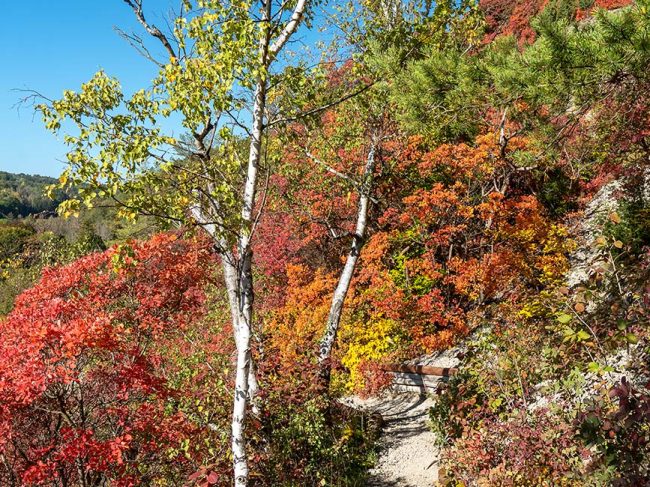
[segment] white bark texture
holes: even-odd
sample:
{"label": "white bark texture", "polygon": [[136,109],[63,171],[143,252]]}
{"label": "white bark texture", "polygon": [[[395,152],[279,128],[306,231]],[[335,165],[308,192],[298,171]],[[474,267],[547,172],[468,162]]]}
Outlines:
{"label": "white bark texture", "polygon": [[[269,68],[289,39],[297,30],[305,15],[309,0],[298,0],[289,18],[283,23],[282,11],[272,15],[273,1],[261,0],[261,28],[258,49],[260,67],[255,89],[251,125],[248,163],[244,173],[241,220],[237,233],[237,241],[235,246],[225,238],[219,208],[202,207],[199,201],[190,208],[191,215],[212,237],[220,255],[231,314],[237,351],[236,379],[232,421],[232,446],[235,487],[244,487],[248,485],[249,470],[246,451],[245,427],[247,406],[251,402],[255,413],[254,399],[258,389],[258,385],[252,360],[250,343],[252,331],[254,290],[253,285],[251,240],[254,229],[254,211],[262,146],[265,127],[264,122]],[[164,33],[145,20],[142,8],[142,0],[124,0],[132,9],[148,33],[160,41],[172,59],[179,58]],[[205,145],[204,140],[208,133],[215,128],[210,119],[202,133],[194,134],[197,151],[206,164],[210,163],[210,145]],[[280,9],[286,8],[286,3],[282,3]]]}
{"label": "white bark texture", "polygon": [[336,340],[337,335],[344,304],[354,273],[360,253],[365,241],[365,234],[367,226],[368,213],[373,185],[373,179],[376,162],[377,139],[373,138],[368,153],[363,173],[363,179],[361,184],[357,214],[357,219],[351,247],[348,253],[344,267],[340,275],[338,283],[333,295],[325,331],[320,343],[319,358],[319,363],[324,380],[329,384],[331,365],[330,361],[332,349]]}
{"label": "white bark texture", "polygon": [[[252,269],[252,254],[251,241],[254,223],[254,211],[258,180],[259,165],[261,160],[268,77],[267,71],[274,59],[298,27],[304,16],[307,0],[299,0],[289,20],[272,46],[270,26],[262,32],[259,44],[259,56],[263,68],[260,73],[255,90],[248,162],[245,176],[240,229],[237,246],[239,260],[236,277],[237,313],[237,319],[233,324],[237,349],[237,364],[232,422],[232,450],[235,487],[244,487],[248,485],[249,469],[247,458],[245,428],[247,408],[250,399],[253,405],[258,386],[252,362],[251,349],[254,291]],[[272,20],[270,0],[266,0],[263,10],[263,20],[269,24]]]}

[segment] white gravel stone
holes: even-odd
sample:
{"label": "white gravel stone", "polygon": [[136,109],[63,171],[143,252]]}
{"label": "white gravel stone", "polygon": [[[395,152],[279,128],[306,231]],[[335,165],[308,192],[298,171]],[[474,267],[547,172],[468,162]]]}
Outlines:
{"label": "white gravel stone", "polygon": [[429,427],[429,410],[433,404],[432,398],[415,394],[401,393],[403,394],[389,394],[364,400],[357,397],[352,397],[345,400],[347,404],[362,410],[381,414],[384,423],[380,444],[380,451],[377,465],[371,471],[367,485],[371,487],[427,487],[434,486],[438,479],[439,450],[436,446],[436,436]]}

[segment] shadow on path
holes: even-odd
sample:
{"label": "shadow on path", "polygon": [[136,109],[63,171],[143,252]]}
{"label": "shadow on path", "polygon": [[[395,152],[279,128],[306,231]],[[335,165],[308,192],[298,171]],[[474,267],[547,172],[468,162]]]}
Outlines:
{"label": "shadow on path", "polygon": [[353,397],[350,401],[354,407],[381,414],[384,422],[377,465],[371,470],[367,486],[372,487],[429,487],[434,485],[438,477],[438,451],[435,445],[435,435],[428,426],[428,412],[433,403],[428,397],[410,393],[401,393],[363,400]]}

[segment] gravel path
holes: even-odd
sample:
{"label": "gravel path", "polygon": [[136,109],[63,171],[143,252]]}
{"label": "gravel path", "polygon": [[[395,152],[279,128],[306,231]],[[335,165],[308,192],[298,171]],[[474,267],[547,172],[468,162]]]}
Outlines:
{"label": "gravel path", "polygon": [[393,394],[364,400],[354,397],[347,401],[350,405],[367,411],[380,413],[383,418],[383,429],[380,441],[380,451],[377,465],[370,471],[369,487],[429,487],[434,485],[438,478],[438,451],[435,445],[435,435],[428,426],[428,412],[433,402],[428,397],[410,393]]}

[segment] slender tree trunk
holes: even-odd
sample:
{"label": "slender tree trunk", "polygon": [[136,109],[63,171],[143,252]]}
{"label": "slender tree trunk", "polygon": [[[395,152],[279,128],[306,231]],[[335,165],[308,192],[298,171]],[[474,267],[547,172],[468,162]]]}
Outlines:
{"label": "slender tree trunk", "polygon": [[320,343],[319,360],[321,379],[325,388],[329,387],[331,372],[331,354],[337,335],[344,304],[358,260],[360,253],[365,241],[368,213],[373,185],[373,178],[376,161],[377,140],[373,137],[364,169],[359,199],[355,231],[350,249],[348,253],[344,267],[340,275],[338,283],[333,295],[326,326],[325,331]]}
{"label": "slender tree trunk", "polygon": [[248,256],[244,256],[240,261],[239,288],[239,303],[238,318],[235,331],[237,351],[237,363],[232,423],[232,445],[235,486],[240,487],[247,486],[249,470],[247,459],[245,429],[247,407],[249,396],[249,381],[251,370],[251,351],[250,347],[253,297],[252,277],[249,251]]}
{"label": "slender tree trunk", "polygon": [[256,411],[255,399],[258,389],[258,385],[252,360],[251,345],[254,294],[251,239],[254,229],[254,210],[258,178],[258,172],[261,159],[264,130],[264,115],[266,107],[268,71],[270,65],[302,21],[308,0],[298,0],[291,17],[280,33],[275,42],[271,45],[272,1],[263,2],[262,19],[264,27],[259,42],[259,53],[260,69],[255,89],[250,136],[249,155],[245,175],[240,227],[237,244],[237,258],[227,252],[232,259],[228,262],[225,258],[224,271],[233,320],[233,325],[237,350],[235,393],[233,408],[231,446],[233,455],[234,487],[244,487],[248,486],[249,468],[247,458],[245,429],[248,401],[253,405],[253,412]]}
{"label": "slender tree trunk", "polygon": [[[238,245],[239,264],[238,275],[238,318],[235,331],[237,350],[237,366],[232,424],[232,443],[235,483],[235,487],[243,487],[247,485],[249,471],[246,453],[245,425],[248,400],[253,401],[257,390],[257,382],[253,375],[252,358],[250,345],[252,329],[254,290],[253,284],[251,240],[254,220],[253,215],[262,145],[264,112],[266,104],[266,94],[267,82],[266,74],[262,73],[258,80],[255,92],[252,127],[241,217],[242,221]],[[260,55],[263,65],[266,65],[269,36],[267,31],[260,41]],[[266,11],[270,16],[270,6]]]}
{"label": "slender tree trunk", "polygon": [[254,406],[258,386],[253,367],[250,343],[252,331],[254,290],[253,284],[251,239],[254,228],[254,209],[264,130],[264,114],[266,106],[268,71],[271,64],[288,40],[295,32],[303,19],[308,0],[298,0],[290,18],[272,45],[271,42],[272,2],[267,0],[263,3],[262,20],[265,27],[262,31],[259,43],[259,53],[260,69],[254,95],[248,162],[245,179],[238,249],[239,264],[238,273],[238,314],[235,332],[237,351],[237,367],[232,427],[232,444],[235,487],[244,487],[248,485],[249,470],[246,453],[245,426],[247,405],[250,399]]}
{"label": "slender tree trunk", "polygon": [[[214,225],[205,223],[207,220],[198,206],[191,210],[197,221],[204,222],[204,227],[213,238],[219,250],[224,279],[231,313],[233,330],[237,351],[235,389],[231,427],[232,437],[231,447],[233,454],[233,467],[236,487],[246,486],[248,482],[249,470],[246,451],[245,430],[246,412],[249,398],[257,392],[257,381],[254,375],[250,346],[253,303],[253,287],[251,263],[252,255],[249,248],[243,255],[230,250],[228,242],[219,234],[219,230]],[[250,247],[250,239],[239,238],[239,249]]]}

